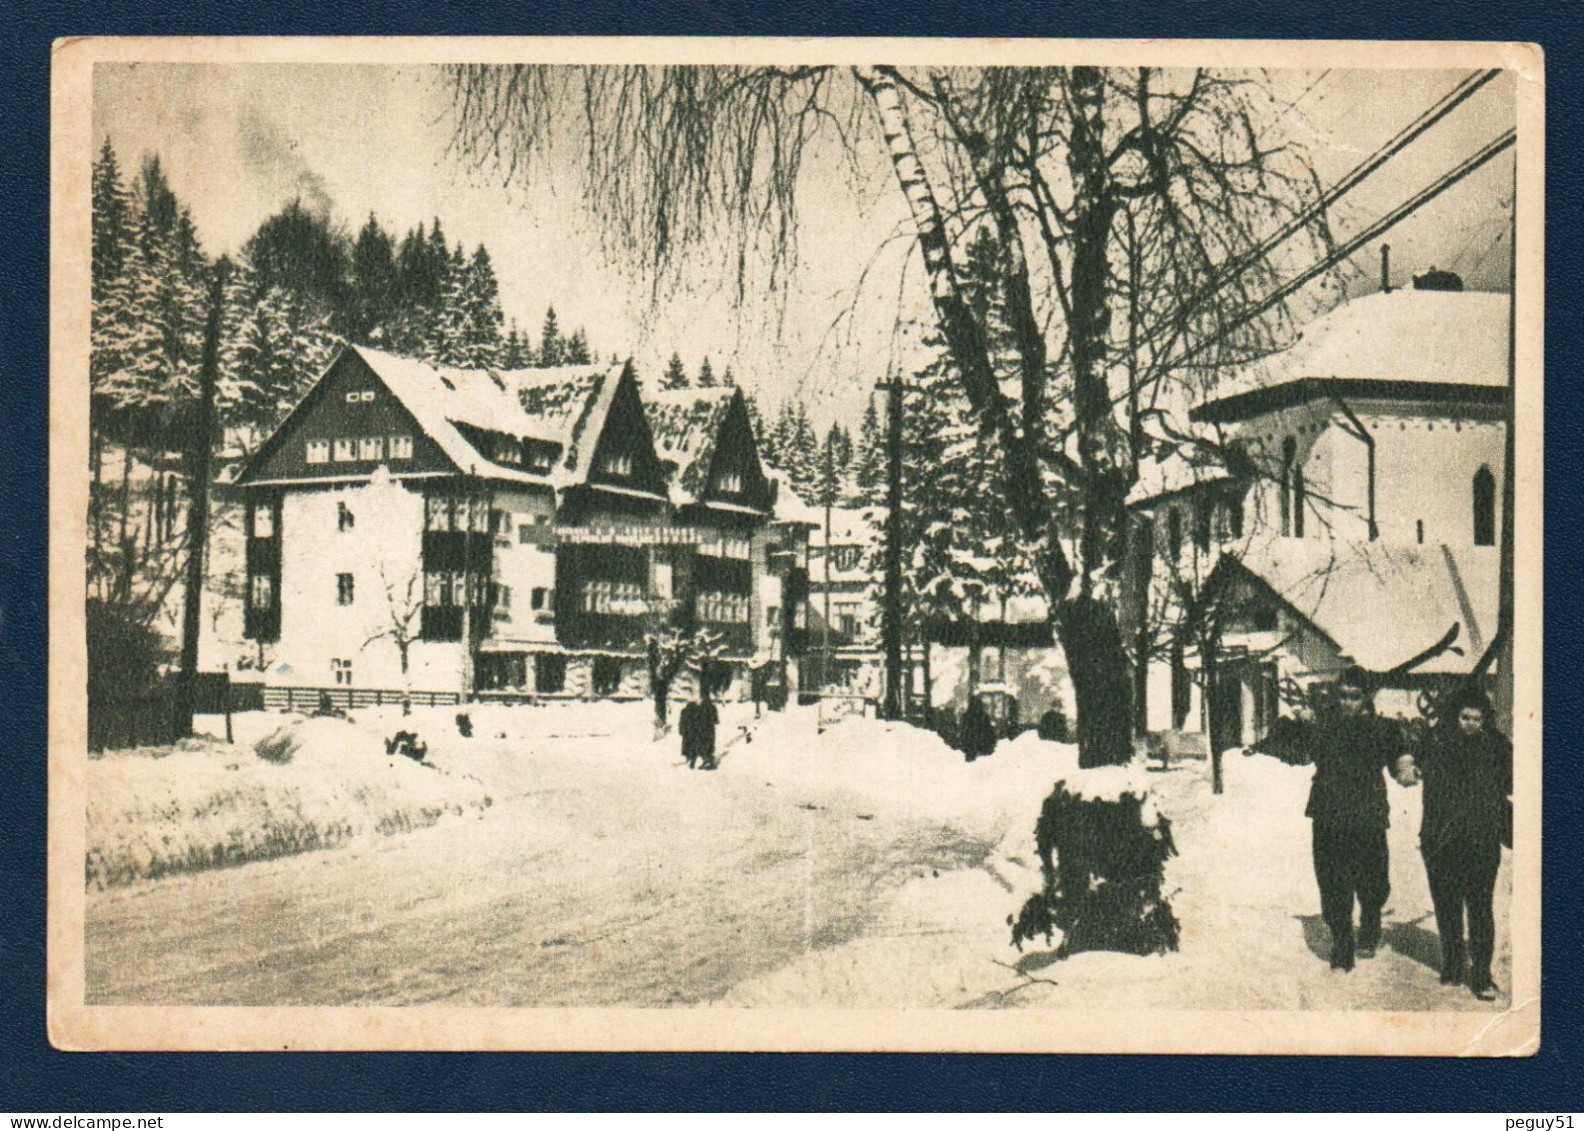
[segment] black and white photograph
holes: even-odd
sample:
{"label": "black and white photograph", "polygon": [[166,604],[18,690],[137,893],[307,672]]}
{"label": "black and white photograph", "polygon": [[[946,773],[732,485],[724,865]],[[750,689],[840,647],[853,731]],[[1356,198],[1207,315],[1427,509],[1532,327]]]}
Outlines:
{"label": "black and white photograph", "polygon": [[649,1049],[1533,1055],[1539,1044],[1543,62],[1522,45],[1048,41],[83,39],[56,47],[52,156],[50,1012],[61,1049]]}

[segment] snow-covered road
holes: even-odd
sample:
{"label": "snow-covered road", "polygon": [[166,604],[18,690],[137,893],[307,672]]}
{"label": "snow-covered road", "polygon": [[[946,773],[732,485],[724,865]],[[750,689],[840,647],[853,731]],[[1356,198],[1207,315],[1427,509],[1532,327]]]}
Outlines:
{"label": "snow-covered road", "polygon": [[[495,799],[491,808],[403,836],[362,838],[342,848],[88,894],[87,966],[89,1003],[236,1004],[720,1005],[848,1008],[1497,1009],[1436,981],[1437,942],[1415,844],[1418,792],[1393,787],[1392,894],[1383,954],[1346,977],[1328,971],[1302,811],[1309,772],[1262,757],[1228,757],[1226,795],[1212,797],[1202,762],[1147,776],[1182,852],[1167,873],[1183,934],[1180,952],[1155,958],[1083,953],[1057,963],[1047,951],[1015,952],[1004,920],[1039,883],[1031,845],[1034,816],[1052,781],[1072,767],[1072,750],[1025,736],[971,766],[923,731],[855,719],[820,732],[812,709],[766,717],[750,742],[735,741],[717,773],[686,771],[671,740],[652,743],[642,703],[623,707],[474,711],[477,736],[463,742],[435,716],[422,722],[440,771],[476,776]],[[1498,983],[1508,987],[1506,865],[1498,884]],[[728,715],[725,736],[746,720],[740,708]]]}

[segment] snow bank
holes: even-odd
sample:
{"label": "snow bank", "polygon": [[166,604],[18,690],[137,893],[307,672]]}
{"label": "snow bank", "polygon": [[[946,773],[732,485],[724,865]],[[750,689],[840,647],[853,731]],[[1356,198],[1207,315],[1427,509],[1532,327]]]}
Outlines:
{"label": "snow bank", "polygon": [[403,832],[433,824],[443,816],[481,810],[493,803],[483,784],[473,776],[384,754],[385,727],[331,719],[296,719],[279,726],[270,737],[292,753],[284,764],[265,761],[248,745],[229,746],[204,739],[187,740],[173,748],[144,748],[114,754],[88,762],[88,819],[87,884],[101,888],[178,873],[233,865],[329,847],[356,836]]}

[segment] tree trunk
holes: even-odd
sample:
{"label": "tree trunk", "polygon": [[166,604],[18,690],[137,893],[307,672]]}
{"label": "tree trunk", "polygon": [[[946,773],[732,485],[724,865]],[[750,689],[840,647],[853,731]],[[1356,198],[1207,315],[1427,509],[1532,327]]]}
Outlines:
{"label": "tree trunk", "polygon": [[1126,764],[1133,756],[1131,737],[1131,683],[1128,661],[1113,611],[1092,596],[1079,595],[1060,604],[1055,627],[1064,651],[1075,696],[1077,741],[1080,768]]}

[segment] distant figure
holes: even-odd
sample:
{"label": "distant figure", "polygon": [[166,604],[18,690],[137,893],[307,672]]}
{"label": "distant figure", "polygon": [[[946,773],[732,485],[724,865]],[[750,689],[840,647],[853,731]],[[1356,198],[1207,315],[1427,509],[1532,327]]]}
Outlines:
{"label": "distant figure", "polygon": [[1059,705],[1054,705],[1041,715],[1037,728],[1038,736],[1044,741],[1063,742],[1069,741],[1067,718]]}
{"label": "distant figure", "polygon": [[[1391,767],[1401,780],[1412,771],[1397,728],[1374,714],[1364,670],[1351,666],[1340,675],[1335,688],[1336,709],[1316,719],[1311,738],[1314,777],[1305,815],[1311,818],[1313,863],[1320,894],[1322,913],[1331,935],[1330,968],[1343,972],[1353,970],[1355,957],[1373,958],[1380,941],[1382,909],[1390,892],[1387,834],[1389,810],[1384,771]],[[1353,918],[1355,899],[1359,908],[1359,925],[1355,944]]]}
{"label": "distant figure", "polygon": [[698,700],[689,703],[683,708],[679,720],[679,730],[681,734],[683,755],[689,768],[699,767],[708,771],[716,767],[715,748],[718,713],[709,696],[707,689],[701,689]]}
{"label": "distant figure", "polygon": [[[1495,938],[1493,894],[1503,844],[1511,845],[1512,744],[1491,726],[1492,712],[1488,697],[1476,686],[1468,686],[1450,699],[1439,723],[1415,759],[1415,776],[1424,782],[1421,846],[1441,944],[1441,984],[1466,984],[1477,999],[1488,1001],[1496,996],[1490,970]],[[1464,921],[1467,911],[1467,968],[1465,972]]]}
{"label": "distant figure", "polygon": [[968,762],[990,755],[994,751],[997,741],[995,726],[983,704],[977,697],[972,697],[963,716],[959,733],[959,746]]}
{"label": "distant figure", "polygon": [[455,717],[456,725],[461,737],[468,738],[472,737],[473,728],[470,716],[467,712],[457,713]]}

